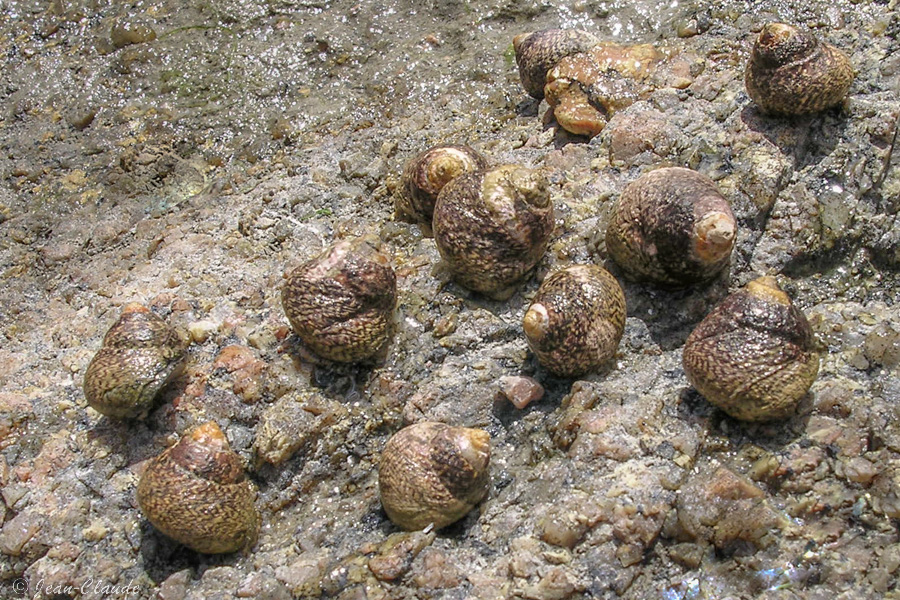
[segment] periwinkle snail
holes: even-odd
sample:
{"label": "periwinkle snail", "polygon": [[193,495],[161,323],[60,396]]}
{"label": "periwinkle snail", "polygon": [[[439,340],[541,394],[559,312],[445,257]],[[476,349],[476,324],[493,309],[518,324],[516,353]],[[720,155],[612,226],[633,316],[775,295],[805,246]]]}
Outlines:
{"label": "periwinkle snail", "polygon": [[164,386],[180,373],[185,353],[185,345],[177,333],[160,318],[139,303],[130,303],[124,307],[121,316],[105,335],[101,348],[93,358],[86,370],[83,385],[86,400],[91,407],[104,415],[117,418],[144,418],[153,406],[155,399]]}
{"label": "periwinkle snail", "polygon": [[231,449],[221,429],[212,421],[196,428],[177,443],[150,461],[138,484],[137,498],[140,509],[153,526],[167,536],[201,553],[227,553],[251,548],[257,539],[260,525],[260,517],[255,506],[256,488],[245,476],[240,459]]}
{"label": "periwinkle snail", "polygon": [[560,270],[548,276],[542,283],[523,320],[523,328],[529,345],[543,366],[556,375],[566,377],[576,377],[597,369],[614,356],[624,331],[626,315],[625,297],[621,287],[613,276],[601,267],[593,265],[575,265]]}
{"label": "periwinkle snail", "polygon": [[728,296],[701,321],[687,339],[683,353],[683,364],[688,380],[707,400],[735,418],[747,421],[768,421],[789,416],[815,380],[819,366],[819,355],[809,323],[803,313],[797,309],[772,277],[762,277],[751,282],[744,288]]}
{"label": "periwinkle snail", "polygon": [[540,171],[516,165],[504,165],[463,174],[449,182],[439,194],[433,220],[434,237],[439,253],[456,281],[465,287],[497,299],[507,299],[515,290],[515,286],[534,268],[545,252],[554,224],[552,206],[546,177]]}
{"label": "periwinkle snail", "polygon": [[430,225],[432,221],[436,199],[442,188],[454,178],[464,173],[486,168],[488,164],[486,159],[473,148],[463,145],[439,145],[430,148],[412,158],[405,166],[401,179],[401,189],[396,198],[395,206],[398,213],[414,222]]}
{"label": "periwinkle snail", "polygon": [[588,51],[599,43],[599,39],[587,31],[572,29],[550,29],[520,34],[514,37],[513,44],[521,81],[527,93],[535,98],[543,98],[547,74],[562,59],[567,56]]}
{"label": "periwinkle snail", "polygon": [[299,266],[289,274],[282,292],[283,308],[292,328],[306,346],[322,358],[340,362],[355,362],[372,357],[385,345],[391,334],[394,308],[396,304],[396,277],[387,257],[381,250],[381,242],[371,235],[336,243],[319,256]]}
{"label": "periwinkle snail", "polygon": [[753,47],[745,73],[745,85],[752,100],[766,113],[785,115],[797,115],[817,112],[840,103],[847,94],[855,75],[848,56],[832,45],[820,41],[811,34],[786,24],[770,23],[763,27]]}
{"label": "periwinkle snail", "polygon": [[612,210],[606,234],[606,245],[612,259],[632,278],[649,281],[667,287],[682,287],[712,278],[728,264],[736,235],[736,223],[729,204],[709,178],[689,169],[674,167],[658,169],[644,175],[627,186]]}
{"label": "periwinkle snail", "polygon": [[405,530],[420,530],[432,525],[436,530],[451,524],[464,516],[487,495],[489,484],[490,439],[488,433],[479,429],[452,426],[435,422],[421,422],[404,428],[392,436],[383,450],[378,472],[380,498],[385,511],[392,522]]}

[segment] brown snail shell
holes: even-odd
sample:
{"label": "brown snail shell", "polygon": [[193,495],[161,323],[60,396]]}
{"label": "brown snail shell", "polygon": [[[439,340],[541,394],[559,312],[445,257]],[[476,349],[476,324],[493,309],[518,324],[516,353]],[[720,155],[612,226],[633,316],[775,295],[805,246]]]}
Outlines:
{"label": "brown snail shell", "polygon": [[664,286],[681,287],[712,278],[728,264],[736,236],[736,223],[729,204],[709,178],[689,169],[674,167],[658,169],[644,175],[626,187],[612,211],[606,234],[606,245],[611,257],[632,278],[650,281]]}
{"label": "brown snail shell", "polygon": [[601,267],[593,265],[574,265],[555,272],[543,281],[523,320],[523,327],[528,344],[542,365],[557,376],[576,377],[597,369],[614,356],[624,331],[626,312],[625,298],[621,287],[613,276]]}
{"label": "brown snail shell", "polygon": [[547,73],[563,58],[569,55],[587,51],[599,43],[598,39],[588,32],[574,29],[549,29],[533,32],[520,34],[514,37],[513,42],[517,64],[522,84],[528,94],[535,98],[543,98]]}
{"label": "brown snail shell", "polygon": [[820,41],[811,34],[783,23],[771,23],[764,26],[756,40],[745,73],[745,84],[749,95],[764,112],[785,115],[797,115],[817,112],[840,103],[847,94],[854,77],[853,68],[847,55],[832,45]]}
{"label": "brown snail shell", "polygon": [[431,525],[438,529],[455,522],[464,516],[487,495],[489,483],[490,438],[487,432],[479,429],[451,426],[435,422],[421,422],[404,428],[392,436],[384,448],[379,466],[379,488],[382,505],[391,521],[405,530],[419,530]]}
{"label": "brown snail shell", "polygon": [[350,241],[341,241],[328,248],[324,253],[296,268],[289,274],[282,292],[283,308],[293,330],[310,349],[325,359],[341,362],[355,362],[372,357],[385,345],[391,334],[396,297],[396,277],[387,257],[380,250],[381,242],[372,236],[366,236]]}
{"label": "brown snail shell", "polygon": [[816,378],[819,365],[819,356],[808,320],[771,277],[762,277],[751,282],[744,288],[728,296],[701,321],[687,339],[683,353],[683,364],[688,380],[707,400],[735,418],[748,421],[766,421],[789,416]]}
{"label": "brown snail shell", "polygon": [[144,418],[153,406],[154,400],[163,387],[181,372],[185,351],[184,344],[178,334],[160,318],[138,303],[131,303],[125,306],[119,319],[106,334],[101,348],[93,358],[86,371],[83,386],[86,399],[91,407],[105,415],[118,418]]}
{"label": "brown snail shell", "polygon": [[138,484],[137,498],[141,511],[154,527],[169,537],[200,553],[227,553],[252,547],[258,537],[260,518],[255,506],[256,488],[245,476],[240,459],[231,449],[221,429],[212,421],[196,428],[177,443],[150,461]]}
{"label": "brown snail shell", "polygon": [[410,218],[414,222],[431,224],[437,195],[449,181],[464,173],[486,168],[488,164],[486,159],[473,148],[463,145],[439,145],[428,149],[414,157],[406,164],[401,180],[401,191],[396,200],[397,212]]}
{"label": "brown snail shell", "polygon": [[439,252],[458,283],[470,289],[500,299],[508,297],[513,293],[514,287],[537,263],[543,255],[553,229],[553,211],[546,177],[539,171],[516,165],[504,165],[461,175],[447,184],[438,196],[433,223],[434,238]]}

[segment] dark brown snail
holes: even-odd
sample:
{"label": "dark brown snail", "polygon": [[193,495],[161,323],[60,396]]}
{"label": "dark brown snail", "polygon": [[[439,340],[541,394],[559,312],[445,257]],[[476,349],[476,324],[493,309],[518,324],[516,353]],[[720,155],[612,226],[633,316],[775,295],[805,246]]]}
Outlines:
{"label": "dark brown snail", "polygon": [[764,112],[785,115],[797,115],[817,112],[839,104],[847,94],[855,75],[848,56],[832,45],[819,41],[812,34],[782,23],[771,23],[764,26],[756,40],[745,73],[745,85],[751,98]]}
{"label": "dark brown snail", "polygon": [[625,297],[620,285],[610,273],[601,267],[592,265],[575,265],[550,274],[542,283],[523,320],[523,326],[528,343],[542,365],[557,376],[576,377],[597,369],[614,356],[624,331],[626,315]]}
{"label": "dark brown snail", "polygon": [[161,319],[140,304],[130,303],[124,307],[120,318],[105,335],[102,347],[93,358],[86,371],[83,384],[85,396],[90,406],[105,415],[118,418],[144,418],[153,406],[156,397],[163,387],[180,373],[185,352],[184,343],[177,333]]}
{"label": "dark brown snail", "polygon": [[528,94],[535,98],[543,98],[547,74],[563,57],[587,51],[600,42],[595,36],[586,31],[571,29],[550,29],[520,34],[514,37],[513,44],[518,68],[522,84]]}
{"label": "dark brown snail", "polygon": [[169,537],[200,553],[227,553],[251,548],[257,539],[260,525],[260,518],[255,506],[256,488],[245,476],[240,459],[231,449],[221,429],[212,421],[196,428],[177,443],[150,461],[138,484],[137,498],[141,511],[154,527]]}
{"label": "dark brown snail", "polygon": [[650,281],[664,286],[681,287],[712,278],[728,264],[736,236],[736,224],[729,204],[709,178],[697,172],[683,168],[661,168],[646,174],[628,185],[612,210],[606,234],[606,245],[611,257],[632,278]]}
{"label": "dark brown snail", "polygon": [[553,229],[553,212],[547,181],[542,172],[515,165],[506,165],[461,175],[446,185],[439,195],[433,221],[434,238],[440,254],[457,282],[470,289],[498,299],[509,297],[519,282],[533,269],[544,253]]}
{"label": "dark brown snail", "polygon": [[391,334],[396,296],[396,277],[387,257],[380,250],[380,242],[371,235],[350,241],[341,241],[328,248],[322,255],[296,268],[289,274],[282,292],[283,308],[293,330],[310,349],[325,359],[342,362],[354,362],[372,357],[385,345]]}
{"label": "dark brown snail", "polygon": [[416,530],[432,525],[437,530],[462,518],[487,495],[490,479],[489,471],[490,441],[488,433],[479,429],[456,427],[434,422],[423,422],[406,427],[392,436],[384,448],[379,467],[379,490],[382,504],[390,520],[403,529]]}
{"label": "dark brown snail", "polygon": [[819,356],[808,320],[771,277],[761,277],[724,299],[697,326],[687,339],[683,353],[683,364],[688,380],[707,400],[735,418],[748,421],[768,421],[790,415],[816,378],[819,365]]}
{"label": "dark brown snail", "polygon": [[437,195],[449,181],[462,174],[488,167],[487,160],[472,148],[462,145],[439,145],[431,148],[417,155],[406,164],[401,180],[401,189],[396,198],[395,206],[398,213],[416,222],[431,225]]}

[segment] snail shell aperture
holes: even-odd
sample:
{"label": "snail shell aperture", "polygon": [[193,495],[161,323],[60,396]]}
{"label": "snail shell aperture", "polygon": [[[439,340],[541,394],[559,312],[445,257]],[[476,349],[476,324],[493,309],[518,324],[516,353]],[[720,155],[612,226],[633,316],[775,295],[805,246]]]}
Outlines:
{"label": "snail shell aperture", "polygon": [[212,421],[196,428],[177,443],[150,461],[138,484],[137,499],[142,512],[154,527],[169,537],[201,553],[226,553],[249,548],[257,541],[260,524],[260,518],[255,506],[256,490],[254,485],[246,479],[240,459],[231,449],[221,429]]}
{"label": "snail shell aperture", "polygon": [[601,267],[592,265],[575,265],[558,271],[545,278],[523,320],[523,326],[528,343],[542,365],[556,375],[567,377],[579,376],[597,369],[614,356],[624,331],[626,315],[625,297],[620,285],[610,273]]}
{"label": "snail shell aperture", "polygon": [[448,182],[464,173],[488,167],[487,160],[472,148],[462,145],[441,145],[432,147],[416,156],[406,164],[401,180],[401,191],[396,200],[397,212],[410,218],[415,222],[431,224],[437,195]]}
{"label": "snail shell aperture", "polygon": [[709,178],[689,169],[674,167],[658,169],[644,175],[626,187],[612,211],[606,234],[606,244],[610,255],[625,272],[635,279],[651,281],[664,286],[681,287],[712,278],[728,264],[736,236],[736,224],[729,204]]}
{"label": "snail shell aperture", "polygon": [[144,418],[153,406],[154,400],[163,387],[180,373],[185,352],[184,345],[178,334],[161,319],[139,303],[131,303],[125,306],[119,319],[106,334],[101,348],[94,357],[86,370],[83,387],[88,404],[103,415],[119,418]]}
{"label": "snail shell aperture", "polygon": [[785,417],[792,413],[815,379],[818,371],[819,357],[808,321],[771,277],[762,277],[751,282],[743,289],[728,296],[701,321],[687,339],[683,353],[683,364],[688,380],[707,400],[735,418],[748,421],[766,421]]}
{"label": "snail shell aperture", "polygon": [[754,45],[745,73],[745,82],[748,94],[764,112],[785,115],[796,115],[817,112],[838,104],[847,94],[854,77],[853,69],[848,56],[832,45],[820,41],[809,33],[783,23],[770,23],[763,27]]}
{"label": "snail shell aperture", "polygon": [[498,299],[508,298],[514,291],[515,286],[537,263],[543,255],[553,229],[553,212],[547,180],[540,171],[516,165],[505,165],[464,174],[449,182],[438,196],[433,222],[434,238],[439,252],[458,283],[470,289]]}
{"label": "snail shell aperture", "polygon": [[563,58],[569,55],[587,51],[600,42],[595,36],[586,31],[571,29],[549,29],[528,33],[520,34],[514,37],[513,42],[516,58],[522,84],[528,94],[535,98],[543,98],[547,73]]}
{"label": "snail shell aperture", "polygon": [[353,362],[369,358],[385,345],[391,334],[394,308],[396,304],[396,277],[387,257],[380,250],[380,242],[371,235],[349,241],[341,241],[328,248],[323,254],[294,269],[289,275],[282,291],[283,308],[293,330],[310,349],[325,359],[341,362]]}
{"label": "snail shell aperture", "polygon": [[488,433],[479,429],[455,427],[435,422],[422,422],[404,428],[392,436],[383,450],[378,473],[381,502],[390,520],[403,529],[412,530],[422,529],[431,524],[438,530],[462,518],[487,495],[489,484],[490,439]]}

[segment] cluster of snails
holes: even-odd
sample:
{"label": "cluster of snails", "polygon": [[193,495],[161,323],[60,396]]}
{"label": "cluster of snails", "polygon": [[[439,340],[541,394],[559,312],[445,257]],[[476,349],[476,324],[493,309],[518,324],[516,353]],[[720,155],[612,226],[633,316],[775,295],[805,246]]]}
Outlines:
{"label": "cluster of snails", "polygon": [[[547,179],[541,171],[515,165],[490,166],[485,158],[468,146],[442,145],[424,151],[406,163],[396,205],[398,214],[430,227],[442,259],[458,284],[496,299],[508,298],[542,258],[553,230],[554,218]],[[808,321],[771,277],[762,277],[727,297],[700,322],[685,342],[683,362],[687,379],[705,398],[735,418],[754,422],[781,418],[792,413],[817,376],[819,356]],[[609,255],[627,277],[665,287],[683,287],[715,278],[728,265],[736,237],[736,223],[729,204],[709,178],[685,168],[659,168],[629,183],[612,209],[605,240]],[[137,486],[138,505],[157,530],[201,553],[225,553],[251,548],[258,537],[261,518],[255,506],[256,490],[220,428],[212,422],[201,425],[149,462]],[[378,239],[369,236],[338,242],[288,274],[282,292],[283,309],[295,333],[305,346],[326,360],[346,362],[369,360],[385,348],[391,336],[397,299],[396,277]],[[443,528],[464,516],[487,495],[489,484],[490,437],[484,430],[426,422],[404,427],[387,441],[378,469],[380,499],[388,517],[402,529]],[[528,345],[544,368],[560,377],[576,377],[598,370],[614,357],[625,328],[626,308],[623,290],[611,273],[596,265],[572,265],[545,277],[521,322]],[[84,393],[89,405],[109,418],[144,418],[165,386],[181,373],[186,347],[178,333],[142,305],[128,304],[84,373]],[[802,114],[834,106],[846,96],[854,74],[848,58],[840,51],[791,26],[776,23],[764,26],[753,48],[744,79],[750,97],[765,113]],[[574,30],[550,30],[517,36],[514,43],[522,83],[530,95],[561,94],[561,77],[552,73],[564,58],[602,47],[592,34]]]}
{"label": "cluster of snails", "polygon": [[[628,106],[654,88],[640,85],[668,58],[663,50],[650,45],[625,46],[601,41],[589,32],[572,29],[549,29],[516,35],[513,44],[521,81],[526,93],[537,99],[546,98],[559,125],[574,134],[592,136],[600,133],[613,113]],[[848,93],[854,74],[849,58],[840,50],[815,38],[812,34],[783,23],[770,23],[763,27],[754,44],[745,72],[745,83],[748,94],[763,112],[779,115],[799,115],[817,112],[839,104]],[[676,77],[672,85],[677,88],[685,85],[684,80]]]}
{"label": "cluster of snails", "polygon": [[[210,553],[226,553],[250,548],[257,538],[261,520],[255,506],[256,488],[245,476],[240,457],[232,451],[223,433],[213,421],[193,429],[177,443],[149,462],[138,483],[137,498],[141,510],[154,527],[173,539],[199,552]],[[145,419],[161,392],[182,371],[186,347],[180,335],[159,317],[140,304],[132,303],[125,306],[120,317],[106,333],[102,346],[86,369],[83,388],[88,405],[108,417],[126,419]]]}
{"label": "cluster of snails", "polygon": [[471,147],[459,145],[440,145],[428,149],[412,158],[403,171],[400,194],[396,197],[396,212],[430,228],[439,253],[455,281],[467,288],[497,299],[505,299],[513,293],[517,284],[534,268],[545,252],[553,227],[553,211],[547,180],[541,171],[517,165],[488,166],[487,160]]}

